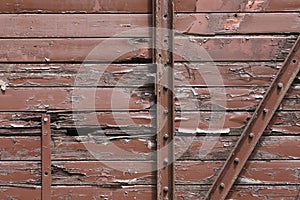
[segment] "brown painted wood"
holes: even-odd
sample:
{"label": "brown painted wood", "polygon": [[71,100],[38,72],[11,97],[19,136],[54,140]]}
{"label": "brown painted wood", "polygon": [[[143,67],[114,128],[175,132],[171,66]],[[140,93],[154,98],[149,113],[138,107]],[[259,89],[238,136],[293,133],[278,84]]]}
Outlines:
{"label": "brown painted wood", "polygon": [[[52,161],[59,160],[73,161],[77,160],[81,161],[96,160],[101,156],[101,160],[137,160],[152,160],[151,154],[155,149],[155,142],[152,136],[117,136],[113,137],[97,136],[86,136],[52,135],[51,154]],[[201,149],[206,141],[206,138],[202,136],[195,137],[181,136],[176,136],[175,141],[175,151],[177,155],[181,155],[180,160],[223,160],[227,157],[237,141],[238,136],[223,136],[215,139],[216,143],[210,151],[205,157],[200,157]],[[296,136],[264,136],[251,157],[251,160],[265,160],[269,159],[284,160],[293,160],[300,159],[300,149],[299,145],[300,139],[298,135]],[[40,137],[34,136],[13,136],[11,137],[0,137],[0,141],[2,145],[0,148],[0,160],[4,161],[25,160],[40,160]],[[191,141],[187,149],[186,141]],[[120,149],[115,150],[116,147]]]}
{"label": "brown painted wood", "polygon": [[[20,38],[35,37],[71,37],[69,38],[78,37],[150,37],[150,32],[146,27],[151,26],[151,16],[146,14],[92,14],[88,15],[84,14],[74,14],[70,15],[60,14],[49,14],[45,15],[37,14],[27,14],[23,15],[15,14],[0,15],[0,23],[3,27],[0,31],[0,38],[9,37],[16,37]],[[140,31],[130,31],[130,30],[138,29]]]}
{"label": "brown painted wood", "polygon": [[25,12],[42,13],[72,13],[76,12],[89,13],[117,12],[142,12],[144,13],[150,11],[151,2],[148,0],[130,0],[129,4],[127,0],[123,0],[116,2],[109,2],[106,0],[84,0],[80,1],[74,0],[56,0],[50,1],[30,0],[26,0],[26,2],[20,2],[16,0],[4,0],[0,9],[0,12],[7,13],[21,13]]}
{"label": "brown painted wood", "polygon": [[234,1],[228,0],[214,0],[210,1],[204,0],[175,0],[175,10],[178,12],[259,12],[282,11],[300,11],[300,5],[299,1],[295,0],[259,0],[261,1],[253,0],[255,1],[241,0]]}
{"label": "brown painted wood", "polygon": [[[246,164],[245,169],[241,173],[239,178],[236,184],[257,184],[255,185],[266,184],[278,185],[287,184],[299,184],[299,176],[294,174],[297,172],[300,165],[299,161],[270,161],[266,162],[262,161],[251,161]],[[199,161],[181,161],[176,163],[177,174],[176,183],[185,184],[212,184],[212,182],[218,173],[215,173],[220,170],[224,162],[216,161],[209,161],[205,162]]]}
{"label": "brown painted wood", "polygon": [[[0,40],[1,44],[0,49],[1,54],[0,59],[1,62],[70,62],[91,61],[132,61],[142,59],[150,59],[149,39],[51,39],[27,39],[17,40],[6,39]],[[204,61],[213,59],[215,61],[250,61],[283,60],[295,41],[295,37],[279,36],[253,36],[248,38],[240,37],[235,37],[231,38],[225,37],[214,38],[188,37],[176,37],[174,43],[175,53],[180,56],[175,56],[175,61]],[[206,58],[197,53],[200,46],[200,52],[205,49],[211,58]],[[103,46],[108,47],[105,51],[100,50]],[[120,55],[120,51],[129,52]],[[68,49],[66,54],[66,47],[73,47]],[[187,49],[193,50],[193,52],[188,52]],[[92,50],[97,53],[90,54]],[[98,51],[94,50],[98,46]],[[255,51],[250,50],[255,48]],[[197,51],[195,55],[195,48]]]}
{"label": "brown painted wood", "polygon": [[[145,86],[149,84],[153,84],[155,75],[154,68],[151,64],[78,64],[0,64],[0,80],[6,83],[6,85],[13,87],[34,87],[36,86],[40,87],[67,86],[65,87],[76,86],[91,86],[91,85],[100,87],[115,86],[125,86],[136,87]],[[84,76],[85,79],[79,79],[85,71],[85,68],[96,74],[100,76]]]}
{"label": "brown painted wood", "polygon": [[[151,184],[155,183],[155,177],[154,172],[155,167],[153,162],[130,161],[124,162],[110,161],[112,162],[88,161],[65,162],[59,161],[56,162],[52,161],[52,185],[115,185],[120,187],[122,185]],[[40,166],[39,162],[0,162],[1,169],[0,180],[0,184],[3,185],[33,184],[37,185],[41,183]],[[120,171],[121,168],[124,171]]]}
{"label": "brown painted wood", "polygon": [[[70,198],[73,200],[81,200],[102,198],[106,198],[107,200],[122,199],[128,200],[131,199],[154,199],[155,187],[148,185],[143,186],[138,186],[122,188],[113,188],[115,189],[107,188],[103,188],[95,186],[53,186],[52,189],[52,197],[51,195],[52,200],[58,200]],[[5,186],[7,187],[0,187],[1,192],[0,197],[2,199],[7,199],[11,198],[15,199],[20,200],[25,197],[26,199],[30,199],[41,200],[41,198],[37,195],[41,192],[39,187],[11,187]]]}
{"label": "brown painted wood", "polygon": [[[126,88],[89,88],[79,89],[57,88],[27,88],[21,89],[7,88],[6,91],[1,94],[1,100],[0,111],[34,111],[57,110],[71,111],[73,107],[73,111],[92,110],[139,110],[150,108],[150,103],[152,102],[149,90],[145,89],[140,90],[134,88],[130,89]],[[95,100],[95,104],[91,103],[93,98]],[[146,92],[149,95],[145,95]],[[112,99],[114,100],[112,104]]]}
{"label": "brown painted wood", "polygon": [[[299,186],[284,186],[262,185],[248,185],[244,186],[242,185],[238,185],[233,187],[228,197],[233,199],[240,200],[246,199],[253,200],[268,198],[271,199],[281,199],[294,200],[299,198]],[[177,195],[177,200],[197,200],[205,198],[206,192],[207,194],[208,187],[204,185],[179,185],[176,187]]]}
{"label": "brown painted wood", "polygon": [[175,23],[175,28],[176,32],[188,34],[194,34],[204,35],[209,34],[213,35],[218,34],[257,34],[288,33],[298,33],[300,30],[300,19],[298,13],[271,13],[273,14],[265,13],[252,13],[250,14],[183,14],[177,15]]}

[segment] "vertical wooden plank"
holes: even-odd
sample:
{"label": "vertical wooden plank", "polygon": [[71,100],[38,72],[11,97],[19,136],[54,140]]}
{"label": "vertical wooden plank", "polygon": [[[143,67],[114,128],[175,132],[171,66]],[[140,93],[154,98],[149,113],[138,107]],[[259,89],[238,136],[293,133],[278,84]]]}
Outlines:
{"label": "vertical wooden plank", "polygon": [[154,63],[157,67],[156,86],[155,90],[157,99],[157,119],[156,123],[157,131],[157,199],[160,200],[175,199],[174,190],[174,168],[173,164],[174,160],[174,147],[173,143],[174,133],[174,113],[173,82],[173,68],[174,64],[173,57],[173,31],[172,33],[173,25],[173,0],[155,0],[153,7],[154,34],[153,36],[154,46],[153,51],[154,59]]}
{"label": "vertical wooden plank", "polygon": [[50,119],[50,115],[44,114],[42,116],[42,150],[41,148],[42,154],[42,192],[41,190],[42,196],[42,200],[51,200],[51,138]]}

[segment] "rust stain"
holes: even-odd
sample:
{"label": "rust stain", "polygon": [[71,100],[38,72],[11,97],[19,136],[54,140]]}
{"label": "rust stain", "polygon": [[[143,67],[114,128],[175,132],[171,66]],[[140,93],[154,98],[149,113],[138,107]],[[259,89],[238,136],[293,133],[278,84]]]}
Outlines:
{"label": "rust stain", "polygon": [[244,19],[244,15],[235,14],[227,18],[224,22],[224,27],[225,31],[239,32],[239,28]]}

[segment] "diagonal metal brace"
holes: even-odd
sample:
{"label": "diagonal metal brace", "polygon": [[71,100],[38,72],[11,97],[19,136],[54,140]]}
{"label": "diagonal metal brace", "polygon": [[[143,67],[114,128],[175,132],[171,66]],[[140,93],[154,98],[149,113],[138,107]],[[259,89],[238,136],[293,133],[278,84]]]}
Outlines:
{"label": "diagonal metal brace", "polygon": [[224,165],[212,186],[211,187],[206,197],[207,200],[224,200],[235,182],[262,135],[282,101],[287,92],[300,70],[300,38],[299,36],[295,44],[287,58],[283,66],[277,74],[267,92],[257,108],[249,122],[245,128],[241,136]]}

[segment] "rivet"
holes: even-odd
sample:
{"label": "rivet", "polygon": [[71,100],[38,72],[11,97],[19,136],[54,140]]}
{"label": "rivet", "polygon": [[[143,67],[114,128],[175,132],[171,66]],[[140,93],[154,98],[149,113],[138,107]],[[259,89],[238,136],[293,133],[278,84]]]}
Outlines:
{"label": "rivet", "polygon": [[251,139],[254,137],[254,133],[250,133],[249,136],[250,140]]}
{"label": "rivet", "polygon": [[270,111],[266,108],[264,108],[263,111],[265,114],[269,112]]}
{"label": "rivet", "polygon": [[240,160],[239,158],[235,158],[234,161],[235,164],[238,164]]}
{"label": "rivet", "polygon": [[164,138],[166,141],[169,137],[169,136],[166,132],[166,134],[164,134]]}
{"label": "rivet", "polygon": [[167,86],[163,86],[164,91],[167,91],[168,89],[168,87]]}
{"label": "rivet", "polygon": [[45,121],[43,122],[48,122],[48,118],[45,117],[43,120]]}
{"label": "rivet", "polygon": [[164,192],[167,193],[169,189],[166,185],[163,189]]}
{"label": "rivet", "polygon": [[166,157],[163,162],[164,162],[164,165],[167,165],[168,163],[168,159]]}
{"label": "rivet", "polygon": [[277,85],[278,89],[282,89],[283,87],[283,83],[278,83]]}
{"label": "rivet", "polygon": [[225,187],[225,184],[223,183],[221,183],[219,187],[222,189],[226,188]]}

